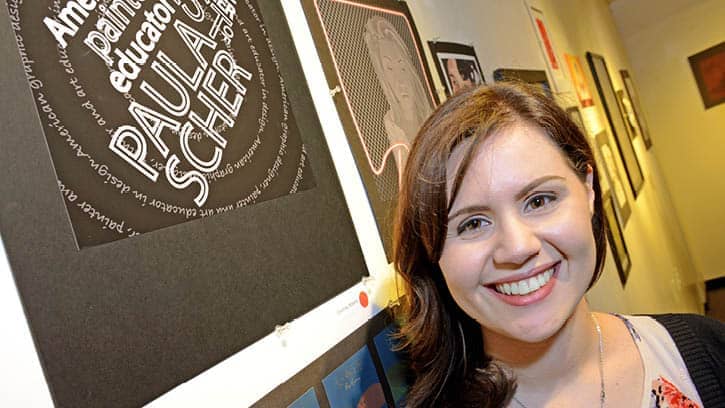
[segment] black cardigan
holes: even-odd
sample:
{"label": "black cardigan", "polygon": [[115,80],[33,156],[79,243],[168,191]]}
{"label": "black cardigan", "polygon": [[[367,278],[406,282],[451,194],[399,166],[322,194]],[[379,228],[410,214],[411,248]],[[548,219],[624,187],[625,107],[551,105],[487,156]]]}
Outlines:
{"label": "black cardigan", "polygon": [[691,314],[665,314],[650,316],[666,328],[677,347],[685,363],[691,378],[699,394],[705,408],[725,408],[725,324],[702,316]]}

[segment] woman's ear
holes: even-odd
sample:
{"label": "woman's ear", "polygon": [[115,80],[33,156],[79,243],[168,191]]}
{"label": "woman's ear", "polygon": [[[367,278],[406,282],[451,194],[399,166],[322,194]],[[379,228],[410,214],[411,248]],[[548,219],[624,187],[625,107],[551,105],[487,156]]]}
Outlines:
{"label": "woman's ear", "polygon": [[593,186],[594,181],[593,178],[593,174],[594,170],[590,164],[587,164],[587,168],[586,172],[585,183],[587,191],[589,206],[590,212],[593,216],[594,210],[594,206],[595,194]]}

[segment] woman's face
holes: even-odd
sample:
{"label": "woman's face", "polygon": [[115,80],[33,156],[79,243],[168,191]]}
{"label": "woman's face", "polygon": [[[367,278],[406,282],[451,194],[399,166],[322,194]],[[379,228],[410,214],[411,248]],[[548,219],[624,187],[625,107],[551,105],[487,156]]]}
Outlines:
{"label": "woman's face", "polygon": [[[449,290],[457,304],[488,331],[510,338],[531,342],[547,340],[561,328],[583,296],[593,275],[596,256],[591,221],[594,199],[591,169],[584,182],[578,177],[559,148],[538,127],[517,124],[492,135],[482,142],[473,157],[450,211],[446,239],[439,263]],[[449,197],[452,182],[470,138],[454,149],[447,164]]]}

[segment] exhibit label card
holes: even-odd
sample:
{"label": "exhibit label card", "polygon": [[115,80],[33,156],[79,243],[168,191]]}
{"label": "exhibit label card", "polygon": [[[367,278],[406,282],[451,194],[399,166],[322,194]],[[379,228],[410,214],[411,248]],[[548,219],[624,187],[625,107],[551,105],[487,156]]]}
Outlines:
{"label": "exhibit label card", "polygon": [[26,77],[33,94],[62,193],[79,248],[101,244],[228,211],[316,186],[290,106],[276,56],[254,0],[47,0],[39,1],[7,0],[8,9]]}

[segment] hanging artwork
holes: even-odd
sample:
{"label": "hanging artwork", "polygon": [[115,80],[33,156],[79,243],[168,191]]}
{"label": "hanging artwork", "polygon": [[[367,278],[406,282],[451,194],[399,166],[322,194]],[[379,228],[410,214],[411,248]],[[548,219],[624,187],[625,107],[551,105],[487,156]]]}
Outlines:
{"label": "hanging artwork", "polygon": [[623,113],[619,106],[620,105],[607,69],[606,63],[603,57],[599,55],[587,51],[587,59],[599,93],[605,113],[615,138],[633,195],[636,199],[644,184],[644,177],[631,140],[628,135],[627,124]]}
{"label": "hanging artwork", "polygon": [[437,63],[436,68],[442,83],[445,87],[446,95],[449,96],[465,88],[485,83],[482,71],[473,47],[468,45],[447,42],[429,41],[428,43],[432,53]]}
{"label": "hanging artwork", "polygon": [[564,53],[565,57],[576,93],[582,107],[588,107],[593,105],[593,99],[578,57]]}
{"label": "hanging artwork", "polygon": [[331,90],[340,90],[335,95],[335,101],[377,222],[388,259],[391,255],[392,209],[397,198],[399,182],[411,144],[420,126],[438,103],[416,29],[405,3],[391,0],[303,0],[303,5],[323,66]]}
{"label": "hanging artwork", "polygon": [[405,397],[411,384],[407,359],[404,353],[398,350],[399,342],[394,335],[398,326],[392,322],[391,309],[385,309],[299,372],[255,403],[252,407],[292,407],[296,408],[323,407],[337,408],[360,407],[381,407],[400,408],[405,407]]}
{"label": "hanging artwork", "polygon": [[624,240],[623,232],[617,220],[613,210],[613,198],[608,194],[602,196],[604,212],[607,224],[607,234],[611,250],[622,286],[624,287],[628,279],[631,262],[626,244]]}
{"label": "hanging artwork", "polygon": [[[599,168],[602,175],[599,180],[604,180],[603,184],[608,185],[616,205],[616,212],[622,230],[627,222],[631,213],[631,209],[626,195],[624,183],[620,177],[615,160],[615,154],[610,144],[608,135],[606,131],[602,131],[595,137],[599,159]],[[602,191],[606,190],[603,185]]]}
{"label": "hanging artwork", "polygon": [[68,1],[9,1],[0,10],[0,44],[6,51],[0,65],[2,147],[0,151],[0,231],[51,393],[57,406],[140,406],[207,369],[271,332],[275,326],[296,318],[359,281],[367,273],[352,223],[288,34],[279,2],[240,0],[206,2],[158,0]]}
{"label": "hanging artwork", "polygon": [[699,90],[704,105],[706,109],[710,108],[725,102],[725,41],[691,56],[688,59]]}
{"label": "hanging artwork", "polygon": [[495,70],[493,76],[495,81],[520,81],[536,85],[542,88],[548,95],[552,96],[552,89],[547,77],[545,71],[541,70],[506,69],[501,68]]}
{"label": "hanging artwork", "polygon": [[619,107],[622,112],[625,119],[626,126],[630,139],[634,140],[638,136],[639,132],[637,128],[637,124],[635,115],[633,110],[632,105],[629,99],[625,94],[624,90],[617,90],[616,93],[619,104]]}
{"label": "hanging artwork", "polygon": [[[546,61],[546,69],[551,79],[552,92],[560,93],[569,91],[569,84],[563,72],[563,68],[552,39],[550,28],[547,23],[543,11],[536,7],[531,5],[527,5],[528,11],[538,43],[545,61]],[[525,0],[524,4],[529,3]]]}
{"label": "hanging artwork", "polygon": [[648,150],[652,145],[652,143],[649,130],[641,104],[635,87],[632,79],[627,70],[620,70],[620,74],[626,91],[632,106],[640,134],[642,135],[645,146]]}

